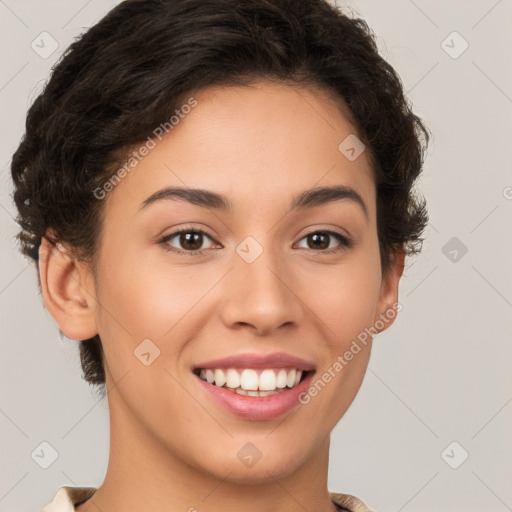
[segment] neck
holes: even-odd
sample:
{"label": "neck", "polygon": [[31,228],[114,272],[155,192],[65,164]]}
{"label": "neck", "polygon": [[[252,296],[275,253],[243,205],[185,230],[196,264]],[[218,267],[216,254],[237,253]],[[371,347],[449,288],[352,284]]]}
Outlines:
{"label": "neck", "polygon": [[297,469],[290,473],[285,471],[276,476],[271,470],[265,472],[267,476],[252,482],[246,478],[242,482],[237,477],[237,468],[227,466],[222,475],[215,475],[187,462],[186,455],[172,452],[143,425],[137,422],[116,391],[109,392],[110,430],[110,448],[109,461],[104,482],[90,499],[75,508],[80,512],[123,512],[127,510],[138,512],[149,510],[153,512],[167,512],[182,511],[195,512],[203,510],[210,512],[259,512],[270,509],[275,512],[332,511],[338,510],[330,500],[327,483],[328,460],[330,438],[326,438],[312,457],[303,461]]}

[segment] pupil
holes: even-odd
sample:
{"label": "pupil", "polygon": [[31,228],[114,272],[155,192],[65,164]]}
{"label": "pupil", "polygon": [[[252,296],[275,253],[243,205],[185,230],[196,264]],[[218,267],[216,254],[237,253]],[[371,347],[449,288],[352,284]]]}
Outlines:
{"label": "pupil", "polygon": [[[194,241],[190,242],[190,239],[194,237],[201,237],[201,233],[183,233],[181,236],[181,240],[180,242],[184,245],[182,246],[186,247],[186,245],[190,243],[194,244]],[[197,238],[196,240],[196,246],[192,247],[189,247],[189,249],[194,250],[196,250],[200,248],[201,244],[200,241],[197,245]]]}
{"label": "pupil", "polygon": [[[326,235],[322,233],[323,234],[314,234],[310,236],[317,242],[319,237],[323,237],[324,241],[324,243],[319,245],[322,246],[319,248],[327,248],[329,244],[328,243],[325,243],[327,239],[327,237]],[[318,248],[319,246],[317,243],[316,247]]]}

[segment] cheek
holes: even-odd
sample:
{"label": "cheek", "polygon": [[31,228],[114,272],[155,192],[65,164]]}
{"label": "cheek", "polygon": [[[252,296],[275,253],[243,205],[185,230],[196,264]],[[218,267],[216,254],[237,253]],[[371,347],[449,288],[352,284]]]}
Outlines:
{"label": "cheek", "polygon": [[342,349],[373,323],[378,303],[381,281],[379,259],[369,255],[359,254],[345,264],[321,268],[315,274],[314,281],[309,276],[309,287],[301,294],[308,297],[307,305],[325,323],[327,339],[331,340],[331,345],[338,350]]}
{"label": "cheek", "polygon": [[[208,301],[204,299],[227,270],[210,264],[177,264],[176,255],[170,264],[164,250],[155,257],[155,251],[130,250],[116,251],[115,247],[128,247],[127,243],[119,241],[105,246],[99,275],[100,333],[106,341],[128,339],[132,350],[144,339],[149,338],[157,342],[174,329],[176,334],[186,327],[179,322],[187,317],[186,324],[193,323],[193,314],[199,314]],[[347,255],[345,260],[332,264],[307,262],[299,263],[284,281],[292,280],[288,285],[305,305],[305,311],[312,315],[311,320],[320,329],[324,329],[324,339],[329,340],[328,346],[337,351],[341,350],[373,322],[377,304],[380,285],[380,266],[377,243],[370,247],[360,248]]]}
{"label": "cheek", "polygon": [[134,341],[148,338],[157,340],[162,337],[187,315],[208,291],[217,279],[205,279],[193,268],[184,266],[170,265],[159,258],[145,259],[140,253],[131,257],[126,254],[115,258],[116,264],[111,266],[109,271],[102,271],[100,278],[100,299],[104,309],[112,314],[102,314],[102,324],[104,329],[112,329],[126,338],[128,332]]}

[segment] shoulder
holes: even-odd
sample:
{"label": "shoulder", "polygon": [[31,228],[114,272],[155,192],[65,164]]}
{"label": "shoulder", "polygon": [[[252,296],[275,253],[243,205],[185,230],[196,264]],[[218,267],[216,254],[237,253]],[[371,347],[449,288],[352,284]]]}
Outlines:
{"label": "shoulder", "polygon": [[332,502],[339,506],[341,510],[351,512],[374,512],[366,506],[360,499],[352,495],[339,493],[330,492],[330,497]]}
{"label": "shoulder", "polygon": [[89,487],[78,487],[64,486],[59,488],[53,500],[44,507],[41,512],[71,512],[75,511],[75,505],[78,505],[92,496],[96,492],[97,488]]}
{"label": "shoulder", "polygon": [[[97,489],[92,487],[76,487],[64,486],[59,488],[53,500],[44,507],[41,512],[75,512],[75,506],[83,502],[91,497],[95,493]],[[342,510],[350,512],[373,512],[358,498],[352,495],[330,492],[331,501],[337,505]]]}

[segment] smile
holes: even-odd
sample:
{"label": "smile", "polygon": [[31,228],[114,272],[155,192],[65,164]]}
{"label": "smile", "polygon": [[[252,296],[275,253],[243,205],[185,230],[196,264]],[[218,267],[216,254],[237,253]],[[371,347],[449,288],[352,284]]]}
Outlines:
{"label": "smile", "polygon": [[298,385],[306,372],[295,368],[257,369],[247,368],[243,369],[231,368],[214,368],[202,369],[198,368],[195,372],[201,379],[218,387],[221,387],[235,393],[246,396],[269,396],[283,392]]}
{"label": "smile", "polygon": [[293,368],[264,368],[259,369],[249,368],[196,368],[193,372],[200,387],[207,398],[227,413],[248,420],[272,420],[290,412],[301,404],[299,398],[308,388],[311,384],[315,370],[300,370]]}

